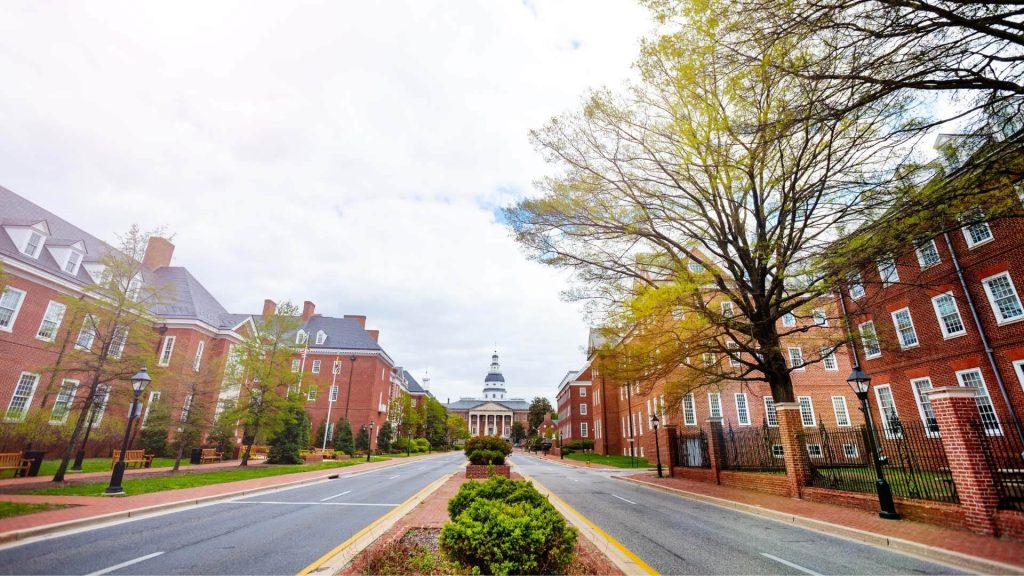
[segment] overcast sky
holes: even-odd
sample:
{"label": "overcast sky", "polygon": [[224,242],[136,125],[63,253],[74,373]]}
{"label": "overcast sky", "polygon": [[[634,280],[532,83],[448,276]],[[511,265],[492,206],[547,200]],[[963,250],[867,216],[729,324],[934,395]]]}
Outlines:
{"label": "overcast sky", "polygon": [[578,307],[558,299],[567,277],[527,260],[498,219],[497,210],[532,192],[532,182],[549,170],[528,142],[527,133],[554,115],[576,108],[588,87],[617,86],[630,76],[639,38],[651,28],[646,12],[630,0],[407,2],[33,2],[0,2],[0,184],[111,243],[133,222],[148,229],[165,225],[177,246],[172,264],[186,267],[232,312],[260,312],[264,298],[314,302],[323,315],[364,314],[390,356],[420,379],[429,369],[432,391],[442,400],[478,395],[496,343],[511,397],[553,396],[564,373],[583,364],[587,330]]}

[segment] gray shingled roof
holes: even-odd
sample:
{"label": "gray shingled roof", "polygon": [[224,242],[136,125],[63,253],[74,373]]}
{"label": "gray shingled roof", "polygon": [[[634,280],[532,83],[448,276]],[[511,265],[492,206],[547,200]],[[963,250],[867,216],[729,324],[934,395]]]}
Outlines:
{"label": "gray shingled roof", "polygon": [[[309,347],[322,348],[368,350],[382,350],[378,343],[373,340],[362,326],[354,319],[339,318],[314,315],[301,328],[309,335]],[[315,344],[316,333],[322,329],[327,335],[325,342],[319,345]]]}
{"label": "gray shingled roof", "polygon": [[160,267],[151,274],[151,284],[157,287],[161,301],[152,308],[155,313],[167,318],[181,318],[198,319],[212,326],[221,326],[221,317],[229,313],[184,267]]}
{"label": "gray shingled roof", "polygon": [[446,408],[453,410],[469,410],[488,403],[493,403],[501,405],[513,411],[528,411],[530,403],[521,399],[500,400],[488,399],[479,399],[463,398],[457,401],[447,404]]}
{"label": "gray shingled roof", "polygon": [[426,392],[411,374],[407,370],[403,370],[407,388],[410,393],[417,394],[422,394]]}

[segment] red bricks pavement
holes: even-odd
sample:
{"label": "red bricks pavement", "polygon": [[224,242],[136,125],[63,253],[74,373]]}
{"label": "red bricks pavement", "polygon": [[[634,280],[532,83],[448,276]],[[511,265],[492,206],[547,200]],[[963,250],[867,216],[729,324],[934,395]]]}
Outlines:
{"label": "red bricks pavement", "polygon": [[[341,468],[326,469],[175,490],[120,497],[86,496],[37,496],[0,493],[0,501],[15,502],[65,504],[70,507],[0,519],[0,543],[21,539],[58,529],[123,518],[154,511],[291,485],[317,481],[335,474],[347,474],[395,465],[430,456],[425,455],[370,463],[363,463]],[[0,479],[0,490],[27,489],[40,483],[41,478]],[[76,484],[83,480],[109,479],[109,472],[75,474],[72,478]],[[185,470],[238,467],[238,461],[228,462],[181,468]],[[126,471],[126,476],[168,473],[169,468]],[[53,484],[43,481],[48,486]]]}
{"label": "red bricks pavement", "polygon": [[[1024,568],[1024,543],[983,536],[955,528],[943,527],[906,520],[887,520],[879,518],[877,513],[846,507],[784,497],[746,489],[724,486],[680,478],[658,478],[654,473],[646,472],[625,477],[626,479],[650,484],[704,500],[710,497],[721,501],[722,505],[739,504],[736,508],[743,509],[744,505],[791,516],[792,520],[807,519],[826,524],[813,526],[817,529],[843,536],[843,528],[856,530],[895,540],[901,540],[916,544]],[[899,547],[926,557],[928,550],[912,550],[906,546]]]}

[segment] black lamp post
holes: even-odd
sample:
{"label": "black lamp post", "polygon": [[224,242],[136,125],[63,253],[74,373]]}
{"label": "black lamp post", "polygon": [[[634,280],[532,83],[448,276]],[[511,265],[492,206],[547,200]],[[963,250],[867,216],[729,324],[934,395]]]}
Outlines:
{"label": "black lamp post", "polygon": [[374,422],[371,421],[368,427],[369,431],[367,451],[367,457],[366,461],[369,463],[371,460],[372,447],[373,439],[373,434]]}
{"label": "black lamp post", "polygon": [[138,373],[131,378],[133,393],[133,398],[127,426],[118,460],[114,466],[109,485],[104,492],[105,495],[122,495],[125,493],[121,485],[125,468],[125,454],[127,450],[132,424],[136,416],[138,400],[144,390],[151,383],[151,378],[148,374],[147,370],[144,366]]}
{"label": "black lamp post", "polygon": [[652,414],[651,421],[654,432],[656,449],[657,469],[658,478],[663,478],[663,471],[660,456],[660,447],[658,435],[659,421],[657,414]]}
{"label": "black lamp post", "polygon": [[882,466],[884,462],[879,453],[879,445],[875,435],[872,415],[868,402],[869,390],[871,379],[867,374],[860,369],[859,365],[854,365],[853,370],[847,379],[848,384],[852,387],[857,397],[860,401],[867,421],[868,431],[867,438],[871,445],[870,448],[876,473],[876,490],[878,495],[880,507],[879,517],[886,519],[900,519],[900,514],[896,511],[891,489],[884,477]]}

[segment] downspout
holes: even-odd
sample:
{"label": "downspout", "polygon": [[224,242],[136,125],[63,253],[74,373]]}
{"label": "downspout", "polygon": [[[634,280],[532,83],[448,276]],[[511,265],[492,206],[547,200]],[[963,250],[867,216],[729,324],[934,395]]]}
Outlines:
{"label": "downspout", "polygon": [[1020,441],[1024,445],[1024,430],[1022,430],[1020,421],[1012,403],[1009,398],[1001,372],[998,367],[990,342],[981,322],[972,297],[967,285],[953,245],[947,232],[942,233],[950,253],[952,262],[955,269],[969,309],[981,339],[991,368],[994,374],[1004,402],[1012,418],[1015,430]]}
{"label": "downspout", "polygon": [[839,300],[844,322],[846,328],[850,351],[853,361],[853,365],[859,366],[859,360],[853,338],[852,327],[845,303],[845,298],[841,289],[836,292],[838,292]]}

